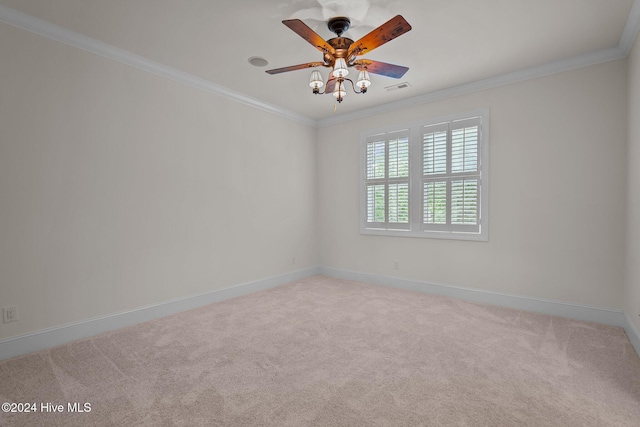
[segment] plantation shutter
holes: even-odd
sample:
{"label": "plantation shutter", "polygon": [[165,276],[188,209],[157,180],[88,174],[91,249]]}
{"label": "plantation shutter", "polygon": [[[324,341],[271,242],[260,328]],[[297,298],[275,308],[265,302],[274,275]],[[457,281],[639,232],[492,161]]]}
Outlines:
{"label": "plantation shutter", "polygon": [[422,127],[422,200],[422,229],[426,231],[479,232],[480,222],[480,137],[481,117],[431,125]]}
{"label": "plantation shutter", "polygon": [[474,111],[391,128],[373,130],[368,133],[361,133],[359,145],[360,163],[360,205],[359,225],[361,234],[488,241],[489,123],[489,109],[480,109]]}
{"label": "plantation shutter", "polygon": [[367,137],[366,141],[365,172],[366,216],[365,221],[368,227],[384,229],[409,229],[409,134],[408,130],[402,130]]}
{"label": "plantation shutter", "polygon": [[422,138],[423,160],[423,221],[424,229],[447,231],[448,217],[447,175],[449,128],[447,122],[423,127]]}

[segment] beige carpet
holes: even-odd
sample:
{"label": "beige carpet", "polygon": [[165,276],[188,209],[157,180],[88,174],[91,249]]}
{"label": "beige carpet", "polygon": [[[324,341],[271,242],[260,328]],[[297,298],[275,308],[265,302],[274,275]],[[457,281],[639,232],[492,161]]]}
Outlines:
{"label": "beige carpet", "polygon": [[[392,289],[319,276],[32,354],[0,362],[0,402],[36,402],[38,413],[0,413],[0,426],[100,425],[325,426],[640,426],[640,361],[622,329]],[[68,403],[90,403],[90,412],[68,414]],[[47,402],[64,405],[64,413],[42,412],[40,405]]]}

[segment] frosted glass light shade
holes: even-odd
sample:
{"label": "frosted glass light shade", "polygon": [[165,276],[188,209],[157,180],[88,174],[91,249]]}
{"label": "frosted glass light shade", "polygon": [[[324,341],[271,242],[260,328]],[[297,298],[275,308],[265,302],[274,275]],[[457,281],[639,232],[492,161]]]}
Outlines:
{"label": "frosted glass light shade", "polygon": [[363,69],[359,72],[359,76],[356,84],[359,88],[364,89],[368,88],[371,84],[370,77],[368,71],[365,69]]}
{"label": "frosted glass light shade", "polygon": [[333,96],[336,97],[338,102],[341,102],[346,94],[346,90],[345,89],[342,81],[338,81],[334,87]]}
{"label": "frosted glass light shade", "polygon": [[315,70],[311,74],[309,86],[313,88],[321,88],[324,84],[322,77],[319,71]]}
{"label": "frosted glass light shade", "polygon": [[334,77],[339,78],[343,78],[347,76],[349,72],[347,68],[347,66],[346,62],[344,58],[337,58],[334,65],[334,69],[332,73]]}

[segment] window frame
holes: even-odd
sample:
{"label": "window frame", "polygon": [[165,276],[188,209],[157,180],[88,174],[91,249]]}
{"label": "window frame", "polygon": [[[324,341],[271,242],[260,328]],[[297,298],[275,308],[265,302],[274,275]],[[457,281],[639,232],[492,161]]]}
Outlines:
{"label": "window frame", "polygon": [[[359,148],[359,197],[360,201],[359,222],[361,234],[391,236],[465,240],[488,241],[489,193],[489,108],[482,108],[476,110],[428,119],[408,124],[388,126],[361,132]],[[443,178],[449,182],[457,177],[471,176],[478,179],[478,210],[479,218],[477,227],[455,226],[448,224],[444,226],[424,226],[424,203],[423,194],[425,181],[436,181],[423,175],[423,164],[423,129],[444,123],[448,126],[462,123],[473,118],[479,118],[478,153],[478,172],[457,174],[448,169]],[[367,223],[368,208],[367,203],[367,187],[372,181],[367,179],[367,144],[381,135],[390,135],[407,131],[409,138],[409,221],[406,227],[385,223]],[[450,140],[452,131],[450,127],[447,134],[447,165],[451,164]],[[451,197],[447,198],[447,218],[450,223],[451,211]],[[395,179],[386,177],[377,182],[390,184]],[[388,166],[389,153],[385,151],[385,166]],[[388,188],[384,195],[388,203]],[[388,212],[389,207],[386,203],[385,208]],[[390,138],[386,138],[387,147]],[[447,193],[450,197],[450,187]],[[387,175],[389,169],[385,169]]]}

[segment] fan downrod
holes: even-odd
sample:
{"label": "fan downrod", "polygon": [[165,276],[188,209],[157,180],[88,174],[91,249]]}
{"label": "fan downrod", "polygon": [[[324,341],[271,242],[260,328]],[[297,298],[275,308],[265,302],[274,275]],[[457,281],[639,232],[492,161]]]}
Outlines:
{"label": "fan downrod", "polygon": [[346,17],[334,17],[329,20],[327,25],[330,31],[334,33],[339,37],[350,28],[350,20]]}

